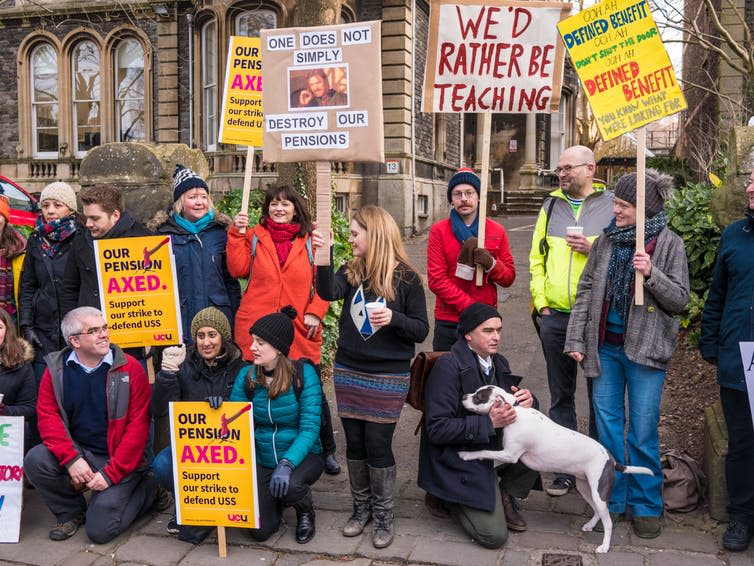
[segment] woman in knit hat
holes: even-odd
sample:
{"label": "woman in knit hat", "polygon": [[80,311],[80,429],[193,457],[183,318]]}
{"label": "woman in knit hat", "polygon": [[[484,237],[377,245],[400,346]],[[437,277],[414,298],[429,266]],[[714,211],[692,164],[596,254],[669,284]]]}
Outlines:
{"label": "woman in knit hat", "polygon": [[14,274],[19,272],[16,266],[20,267],[26,247],[26,238],[11,225],[10,206],[8,199],[4,195],[0,195],[0,307],[10,314],[15,320],[17,311],[17,302],[18,282]]}
{"label": "woman in knit hat", "polygon": [[170,235],[175,258],[184,336],[190,336],[189,325],[195,314],[205,307],[214,306],[224,313],[232,325],[240,300],[240,285],[228,272],[225,255],[227,237],[226,233],[230,218],[218,212],[215,208],[206,182],[190,168],[178,164],[173,175],[173,203],[170,212],[159,211],[149,223],[149,228],[157,233]]}
{"label": "woman in knit hat", "polygon": [[[153,386],[150,409],[155,418],[164,417],[168,414],[170,401],[206,401],[212,409],[218,408],[227,400],[237,377],[245,373],[246,364],[237,345],[233,342],[230,323],[224,313],[213,307],[207,307],[196,313],[190,324],[191,345],[186,349],[184,345],[168,347],[163,351],[161,366]],[[171,448],[169,445],[156,455],[151,465],[159,485],[173,493],[173,473]],[[201,542],[212,529],[204,527],[177,526],[174,516],[166,527],[170,533],[179,535],[179,539],[196,544]]]}
{"label": "woman in knit hat", "polygon": [[[246,360],[252,361],[248,329],[264,314],[279,311],[284,305],[291,305],[298,313],[294,323],[294,337],[290,352],[293,359],[306,358],[319,366],[323,340],[321,323],[330,305],[315,292],[313,256],[311,241],[312,221],[307,203],[291,185],[269,187],[265,194],[259,223],[242,234],[240,230],[249,227],[249,216],[242,211],[237,215],[228,233],[227,257],[229,273],[235,277],[248,278],[248,284],[242,298],[235,320],[235,336]],[[321,432],[321,440],[325,454],[325,473],[339,474],[340,466],[334,456],[336,448],[328,405],[323,404],[325,416]]]}
{"label": "woman in knit hat", "polygon": [[[681,313],[689,299],[689,281],[687,260],[683,240],[668,228],[663,205],[672,192],[672,177],[648,169],[645,179],[646,210],[644,251],[636,251],[636,192],[637,176],[634,172],[623,176],[615,183],[614,218],[594,243],[579,283],[575,304],[571,312],[564,350],[583,367],[586,377],[593,379],[593,402],[599,440],[618,463],[646,467],[654,472],[654,476],[617,474],[609,503],[609,511],[616,520],[625,514],[631,514],[635,535],[644,538],[654,538],[660,534],[663,508],[659,437],[660,404],[667,365],[675,347],[679,321],[673,316]],[[635,305],[636,271],[643,274],[644,301],[642,305]],[[623,404],[627,392],[628,412]],[[628,433],[624,433],[627,415]]]}
{"label": "woman in knit hat", "polygon": [[295,507],[297,518],[295,541],[302,544],[311,540],[315,533],[315,516],[310,486],[317,481],[323,470],[322,449],[319,438],[322,402],[320,381],[315,368],[309,363],[302,361],[294,362],[289,356],[294,337],[295,309],[287,305],[282,311],[259,318],[250,329],[253,364],[246,375],[239,375],[231,393],[230,401],[251,401],[253,405],[258,494],[257,504],[260,511],[260,527],[249,532],[256,541],[264,541],[279,529],[284,506]]}
{"label": "woman in knit hat", "polygon": [[[396,222],[385,209],[370,205],[355,212],[350,224],[350,242],[354,258],[335,273],[332,265],[317,267],[317,291],[327,300],[344,300],[339,326],[339,336],[334,369],[334,382],[339,413],[345,433],[348,470],[354,510],[343,529],[344,537],[358,536],[374,516],[372,543],[377,548],[385,548],[393,542],[393,502],[396,474],[396,468],[392,445],[393,434],[408,392],[410,363],[415,353],[415,344],[425,340],[429,329],[424,292],[420,276],[409,263]],[[315,230],[312,235],[316,247],[324,244],[323,236]]]}

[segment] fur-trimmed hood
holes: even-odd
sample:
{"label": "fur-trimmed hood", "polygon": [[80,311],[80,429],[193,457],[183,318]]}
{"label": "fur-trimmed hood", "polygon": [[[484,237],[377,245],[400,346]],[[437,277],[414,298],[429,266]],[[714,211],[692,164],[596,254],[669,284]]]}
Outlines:
{"label": "fur-trimmed hood", "polygon": [[[33,346],[29,342],[19,336],[17,339],[21,344],[23,349],[23,363],[28,363],[33,361],[35,357],[35,352]],[[0,365],[5,366],[5,362],[4,355],[0,352]]]}
{"label": "fur-trimmed hood", "polygon": [[[171,210],[158,210],[152,218],[147,223],[147,228],[151,231],[156,233],[160,227],[167,223],[169,223],[177,227],[177,225],[171,217]],[[232,218],[226,214],[216,209],[213,209],[215,214],[214,218],[214,222],[222,225],[228,228],[232,222]]]}

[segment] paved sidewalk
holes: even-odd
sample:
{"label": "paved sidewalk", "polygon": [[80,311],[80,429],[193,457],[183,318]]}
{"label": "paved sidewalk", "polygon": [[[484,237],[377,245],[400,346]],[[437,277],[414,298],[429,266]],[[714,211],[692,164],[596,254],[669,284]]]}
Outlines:
{"label": "paved sidewalk", "polygon": [[[165,533],[169,514],[154,514],[141,520],[130,531],[107,545],[91,545],[82,530],[66,542],[52,542],[47,535],[55,520],[34,490],[25,490],[20,544],[0,544],[0,566],[19,565],[104,566],[114,564],[124,566],[140,564],[159,566],[178,564],[185,566],[209,564],[283,566],[342,564],[353,566],[407,564],[532,566],[537,565],[679,566],[754,565],[754,544],[745,554],[722,553],[719,540],[724,527],[704,515],[704,510],[681,516],[679,524],[667,519],[661,537],[651,540],[638,539],[625,523],[618,524],[613,534],[610,553],[595,556],[594,550],[601,541],[602,534],[581,532],[580,527],[588,518],[585,502],[574,492],[557,499],[536,491],[521,505],[530,530],[511,534],[503,550],[489,551],[473,543],[452,520],[440,520],[430,515],[423,506],[423,491],[416,486],[418,437],[413,434],[421,415],[406,405],[396,431],[394,446],[398,468],[396,503],[396,539],[388,549],[376,550],[371,545],[371,524],[361,537],[344,538],[339,531],[351,511],[346,471],[337,476],[324,476],[314,487],[317,533],[312,542],[301,546],[294,541],[295,515],[291,508],[285,512],[287,526],[264,544],[253,543],[241,530],[228,529],[228,558],[218,559],[214,535],[197,548]],[[500,295],[504,326],[501,350],[510,360],[513,371],[526,377],[526,383],[538,396],[544,408],[549,402],[541,352],[529,318],[528,253],[534,217],[517,217],[501,220],[508,230],[518,273],[516,283]],[[424,269],[426,236],[408,241],[408,252],[418,268]],[[585,428],[585,388],[581,383],[577,395],[580,428]],[[335,422],[339,462],[346,463],[340,422]],[[429,316],[432,321],[433,295],[427,292]],[[327,393],[334,410],[332,388],[328,385]],[[430,350],[431,338],[421,348]]]}

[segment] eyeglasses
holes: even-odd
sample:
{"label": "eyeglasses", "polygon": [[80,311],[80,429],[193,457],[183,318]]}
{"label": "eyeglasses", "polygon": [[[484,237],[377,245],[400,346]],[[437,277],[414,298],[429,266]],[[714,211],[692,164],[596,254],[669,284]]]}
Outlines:
{"label": "eyeglasses", "polygon": [[567,165],[560,167],[555,167],[554,171],[556,175],[566,174],[566,175],[571,173],[572,169],[586,165],[589,163],[582,163],[580,164],[571,165]]}
{"label": "eyeglasses", "polygon": [[470,200],[476,194],[476,190],[466,190],[464,191],[455,191],[451,192],[452,199],[459,200],[463,198]]}
{"label": "eyeglasses", "polygon": [[108,333],[109,329],[107,324],[100,327],[92,327],[82,332],[73,334],[70,336],[75,336],[88,335],[93,336],[98,335],[101,333]]}

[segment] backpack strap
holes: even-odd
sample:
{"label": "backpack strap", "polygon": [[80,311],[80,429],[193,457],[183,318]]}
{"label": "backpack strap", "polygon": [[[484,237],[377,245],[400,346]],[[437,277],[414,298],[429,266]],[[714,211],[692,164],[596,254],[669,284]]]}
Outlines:
{"label": "backpack strap", "polygon": [[310,264],[311,274],[310,297],[310,302],[313,298],[315,293],[315,280],[316,272],[314,262],[314,257],[311,238],[311,235],[307,235],[305,242],[305,245],[309,262]]}
{"label": "backpack strap", "polygon": [[547,262],[550,247],[547,241],[547,234],[552,213],[557,198],[551,196],[547,205],[546,212],[546,222],[543,236],[539,243],[539,250],[541,255],[543,255],[543,267],[545,274],[547,270]]}

